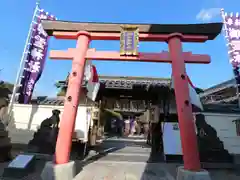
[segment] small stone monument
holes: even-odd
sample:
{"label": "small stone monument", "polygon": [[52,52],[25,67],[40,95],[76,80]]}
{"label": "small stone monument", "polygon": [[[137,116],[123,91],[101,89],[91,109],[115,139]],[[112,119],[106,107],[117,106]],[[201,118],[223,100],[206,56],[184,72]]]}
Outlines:
{"label": "small stone monument", "polygon": [[4,177],[8,178],[12,178],[21,179],[34,171],[35,167],[35,156],[33,155],[28,155],[20,154],[10,162],[8,166],[4,169],[3,176]]}

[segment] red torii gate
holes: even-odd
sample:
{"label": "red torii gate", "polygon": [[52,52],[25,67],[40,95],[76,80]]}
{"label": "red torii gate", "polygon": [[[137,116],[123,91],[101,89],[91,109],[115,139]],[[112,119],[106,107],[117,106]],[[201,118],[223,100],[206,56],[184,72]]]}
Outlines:
{"label": "red torii gate", "polygon": [[69,162],[69,157],[71,149],[72,137],[79,100],[79,95],[81,90],[81,86],[84,74],[85,61],[90,59],[95,60],[122,61],[153,62],[172,63],[172,69],[175,86],[175,92],[182,147],[183,151],[184,169],[191,171],[200,171],[200,165],[198,149],[191,104],[189,96],[188,84],[186,76],[185,63],[194,63],[205,64],[210,63],[210,57],[207,55],[195,55],[190,52],[182,52],[182,42],[196,42],[200,43],[212,40],[221,32],[222,23],[199,24],[183,25],[137,25],[131,24],[139,28],[139,41],[160,41],[167,42],[169,47],[169,52],[153,53],[141,53],[137,56],[121,56],[119,52],[98,51],[88,48],[91,40],[120,40],[120,24],[92,23],[79,23],[56,21],[43,21],[43,27],[48,33],[58,39],[76,39],[77,43],[76,48],[65,51],[50,51],[50,59],[64,59],[73,60],[72,65],[72,70],[69,79],[68,88],[64,105],[64,111],[62,115],[56,148],[56,164],[64,164]]}

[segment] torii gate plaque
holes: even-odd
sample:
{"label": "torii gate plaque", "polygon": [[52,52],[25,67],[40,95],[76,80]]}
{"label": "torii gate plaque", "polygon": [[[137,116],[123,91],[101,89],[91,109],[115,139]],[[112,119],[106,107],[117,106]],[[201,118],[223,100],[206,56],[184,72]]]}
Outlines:
{"label": "torii gate plaque", "polygon": [[175,92],[177,107],[178,119],[179,123],[184,163],[184,171],[198,172],[201,168],[200,165],[199,156],[192,112],[189,95],[188,84],[186,76],[185,63],[198,63],[205,64],[210,63],[210,57],[207,55],[194,55],[190,52],[182,52],[182,42],[196,42],[201,43],[209,40],[213,40],[221,31],[222,23],[175,25],[160,25],[156,24],[152,25],[135,24],[131,25],[139,28],[139,41],[160,41],[167,42],[169,47],[169,52],[155,53],[140,53],[136,56],[121,56],[119,52],[96,51],[93,49],[88,49],[90,40],[120,40],[120,24],[92,23],[82,23],[55,21],[43,21],[43,26],[47,33],[58,39],[77,39],[77,44],[75,49],[69,49],[66,51],[50,51],[50,59],[66,59],[73,60],[72,65],[72,71],[70,75],[67,93],[59,131],[56,148],[56,164],[64,164],[69,162],[72,139],[72,135],[74,127],[81,88],[83,78],[85,62],[89,59],[97,60],[120,61],[153,62],[172,63],[172,70],[175,86]]}

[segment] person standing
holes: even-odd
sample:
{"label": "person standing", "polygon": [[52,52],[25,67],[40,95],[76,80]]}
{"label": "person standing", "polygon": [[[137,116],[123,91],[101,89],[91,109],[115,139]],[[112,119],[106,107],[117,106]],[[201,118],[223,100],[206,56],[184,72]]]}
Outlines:
{"label": "person standing", "polygon": [[148,109],[145,113],[144,111],[142,123],[143,125],[143,133],[145,138],[147,138],[149,130],[149,113],[150,113]]}
{"label": "person standing", "polygon": [[112,118],[111,121],[111,132],[115,134],[116,132],[117,134],[117,122],[115,121],[118,121],[114,118]]}
{"label": "person standing", "polygon": [[133,135],[134,135],[135,131],[135,120],[132,116],[130,119],[130,134]]}

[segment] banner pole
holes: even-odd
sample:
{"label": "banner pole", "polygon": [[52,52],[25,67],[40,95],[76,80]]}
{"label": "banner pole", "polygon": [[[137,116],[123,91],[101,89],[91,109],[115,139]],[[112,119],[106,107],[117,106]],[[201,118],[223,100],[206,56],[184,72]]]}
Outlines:
{"label": "banner pole", "polygon": [[25,62],[25,58],[27,53],[29,53],[28,50],[29,41],[31,37],[32,32],[32,28],[34,23],[35,18],[39,10],[39,0],[36,3],[36,5],[32,19],[29,30],[25,44],[23,53],[22,54],[21,60],[19,66],[16,78],[12,93],[8,108],[8,112],[9,118],[11,117],[11,113],[13,108],[13,103],[14,105],[15,98],[19,85],[20,78],[22,73],[23,66]]}
{"label": "banner pole", "polygon": [[[221,14],[223,22],[223,28],[225,35],[225,39],[227,42],[226,47],[227,45],[228,50],[228,55],[229,53],[229,52],[231,49],[230,50],[229,46],[231,43],[228,37],[227,28],[225,17],[225,13],[223,7],[221,10]],[[234,75],[236,87],[236,94],[238,102],[238,106],[240,109],[240,102],[239,85],[235,77],[235,74],[233,73]],[[230,55],[229,58],[231,58]],[[233,68],[235,67],[233,66],[232,66]]]}

